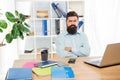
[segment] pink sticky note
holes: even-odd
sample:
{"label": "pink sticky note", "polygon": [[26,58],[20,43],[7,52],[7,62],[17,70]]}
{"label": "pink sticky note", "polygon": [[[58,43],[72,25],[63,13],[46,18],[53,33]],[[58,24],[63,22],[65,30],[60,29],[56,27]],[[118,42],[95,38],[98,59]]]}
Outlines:
{"label": "pink sticky note", "polygon": [[38,62],[26,62],[25,65],[24,63],[22,67],[25,68],[35,68],[34,64]]}

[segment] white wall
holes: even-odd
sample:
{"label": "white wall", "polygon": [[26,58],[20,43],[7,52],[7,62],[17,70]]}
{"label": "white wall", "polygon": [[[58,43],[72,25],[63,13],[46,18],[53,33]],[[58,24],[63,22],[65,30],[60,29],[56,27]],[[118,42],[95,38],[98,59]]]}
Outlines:
{"label": "white wall", "polygon": [[[0,10],[1,8],[0,12],[3,14],[0,18],[1,19],[5,19],[5,12],[8,11],[14,12],[15,7],[14,6],[15,2],[14,4],[14,0],[0,0]],[[0,43],[2,41],[5,36],[6,33],[10,31],[8,30],[12,28],[9,26],[8,27],[6,30],[5,29],[3,33],[0,33]]]}
{"label": "white wall", "polygon": [[[0,9],[2,10],[0,10],[3,15],[2,16],[0,19],[1,19],[1,18],[6,20],[5,16],[5,12],[10,11],[10,12],[14,13],[15,7],[15,1],[13,0],[0,0]],[[3,31],[5,32],[1,33],[0,34],[0,41],[2,41],[5,36],[6,32],[7,34],[11,28],[12,28],[9,23],[7,24],[9,24],[7,29]],[[15,43],[15,46],[14,44],[15,48],[17,47]],[[14,50],[14,49],[13,48],[13,50]]]}
{"label": "white wall", "polygon": [[91,56],[102,56],[106,47],[107,44],[112,43],[119,43],[120,41],[120,0],[85,0],[85,31],[88,37],[90,43],[91,49]]}
{"label": "white wall", "polygon": [[[0,47],[0,56],[1,54],[0,59],[0,68],[1,72],[0,70],[1,74],[3,70],[3,74],[5,72],[6,74],[6,72],[9,68],[13,66],[13,63],[15,59],[18,59],[17,46],[17,40],[14,40],[12,43],[8,44],[4,41],[6,44],[6,46],[2,47]],[[7,11],[14,12],[15,7],[14,6],[14,0],[0,0],[0,5],[1,13],[3,13],[2,19],[5,19],[5,12]],[[9,25],[8,26],[7,30],[4,31],[4,33],[0,33],[0,40],[1,42],[4,38],[6,33],[8,33],[11,28],[11,26]],[[8,25],[9,23],[8,21]]]}
{"label": "white wall", "polygon": [[14,4],[14,0],[0,0],[0,9],[2,9],[2,13],[5,13],[7,11],[14,11],[15,7],[14,6],[15,2]]}

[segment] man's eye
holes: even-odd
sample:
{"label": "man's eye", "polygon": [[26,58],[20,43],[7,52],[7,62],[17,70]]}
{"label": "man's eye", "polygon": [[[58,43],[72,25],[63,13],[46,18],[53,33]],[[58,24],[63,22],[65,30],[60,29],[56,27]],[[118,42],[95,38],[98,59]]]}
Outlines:
{"label": "man's eye", "polygon": [[68,21],[71,22],[73,21]]}
{"label": "man's eye", "polygon": [[75,23],[77,20],[74,20]]}

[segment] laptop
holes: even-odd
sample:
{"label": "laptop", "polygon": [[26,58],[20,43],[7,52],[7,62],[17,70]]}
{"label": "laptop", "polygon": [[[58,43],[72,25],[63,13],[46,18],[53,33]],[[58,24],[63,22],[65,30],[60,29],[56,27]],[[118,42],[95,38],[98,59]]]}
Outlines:
{"label": "laptop", "polygon": [[89,59],[84,61],[85,63],[95,66],[100,67],[100,68],[114,65],[120,64],[120,43],[114,43],[112,44],[108,44],[104,53],[103,57],[101,58],[95,59],[97,58],[93,59]]}

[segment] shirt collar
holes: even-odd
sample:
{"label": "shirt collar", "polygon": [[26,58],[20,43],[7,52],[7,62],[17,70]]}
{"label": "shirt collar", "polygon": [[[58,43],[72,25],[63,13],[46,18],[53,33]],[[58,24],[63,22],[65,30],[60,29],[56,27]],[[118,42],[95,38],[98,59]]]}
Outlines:
{"label": "shirt collar", "polygon": [[[64,35],[71,35],[67,32],[66,31]],[[78,34],[79,34],[81,33],[77,31],[75,35]]]}

